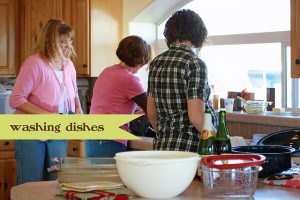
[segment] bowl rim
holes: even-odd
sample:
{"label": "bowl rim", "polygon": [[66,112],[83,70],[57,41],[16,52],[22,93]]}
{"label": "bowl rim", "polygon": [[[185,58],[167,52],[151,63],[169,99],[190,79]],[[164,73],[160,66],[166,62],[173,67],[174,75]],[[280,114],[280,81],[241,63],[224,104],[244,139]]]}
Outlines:
{"label": "bowl rim", "polygon": [[[189,161],[199,161],[200,159],[200,155],[196,153],[192,152],[176,151],[156,151],[152,150],[154,151],[130,151],[117,153],[113,158],[117,161],[123,161],[132,163],[140,165],[148,165],[161,164],[172,163],[176,163],[184,161],[186,162]],[[167,158],[166,155],[188,155],[188,157],[184,157],[172,158],[173,157]],[[159,155],[162,157],[153,158],[153,156],[156,156]],[[139,157],[135,157],[131,155],[136,155]]]}

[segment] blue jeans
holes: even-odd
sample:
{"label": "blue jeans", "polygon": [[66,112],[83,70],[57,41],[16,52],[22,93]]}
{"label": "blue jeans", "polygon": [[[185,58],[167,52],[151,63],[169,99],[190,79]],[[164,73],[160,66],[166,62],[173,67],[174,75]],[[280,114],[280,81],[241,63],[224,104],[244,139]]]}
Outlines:
{"label": "blue jeans", "polygon": [[85,155],[88,157],[114,157],[116,153],[127,151],[127,147],[124,144],[110,140],[85,140],[84,143]]}
{"label": "blue jeans", "polygon": [[47,168],[56,164],[51,161],[51,158],[56,157],[67,157],[67,152],[68,144],[66,140],[48,140],[44,142],[37,140],[15,140],[14,143],[15,151],[15,155],[17,162],[17,185],[28,182],[40,181],[45,180],[54,180],[56,179],[55,175],[48,172]]}

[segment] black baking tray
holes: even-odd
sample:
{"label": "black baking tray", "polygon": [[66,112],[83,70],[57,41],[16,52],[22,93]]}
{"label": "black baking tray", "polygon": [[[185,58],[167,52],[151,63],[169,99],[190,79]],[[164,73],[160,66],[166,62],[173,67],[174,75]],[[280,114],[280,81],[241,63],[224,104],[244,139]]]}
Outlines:
{"label": "black baking tray", "polygon": [[300,157],[300,129],[293,129],[289,130],[284,130],[272,133],[260,139],[257,143],[257,145],[277,145],[288,146],[292,147],[297,151],[292,155],[295,156]]}

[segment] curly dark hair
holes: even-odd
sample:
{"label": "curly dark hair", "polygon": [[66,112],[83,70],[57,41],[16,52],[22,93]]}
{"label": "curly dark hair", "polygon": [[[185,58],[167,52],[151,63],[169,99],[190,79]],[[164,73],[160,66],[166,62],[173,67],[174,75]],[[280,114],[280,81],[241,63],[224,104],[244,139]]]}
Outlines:
{"label": "curly dark hair", "polygon": [[132,35],[125,38],[121,40],[117,49],[116,52],[117,57],[127,65],[131,67],[135,67],[138,63],[144,65],[150,62],[151,58],[151,46],[145,41],[141,38],[142,37]]}
{"label": "curly dark hair", "polygon": [[201,48],[207,37],[207,30],[205,25],[201,18],[198,14],[191,10],[187,9],[182,9],[172,14],[172,15],[168,20],[166,23],[164,31],[164,36],[165,36],[168,47],[173,43],[174,43],[178,40],[180,42],[186,41],[190,41],[196,48]]}

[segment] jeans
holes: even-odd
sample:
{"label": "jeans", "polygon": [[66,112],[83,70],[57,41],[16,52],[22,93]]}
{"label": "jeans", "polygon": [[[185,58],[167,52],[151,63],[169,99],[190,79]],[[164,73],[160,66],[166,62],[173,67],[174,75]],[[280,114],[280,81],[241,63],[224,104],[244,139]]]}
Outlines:
{"label": "jeans", "polygon": [[15,155],[17,162],[17,185],[28,182],[48,180],[54,180],[56,179],[55,175],[48,172],[47,168],[56,164],[51,161],[51,158],[56,157],[67,157],[67,152],[68,144],[66,140],[49,140],[45,141],[33,140],[15,140],[14,143],[15,151]]}
{"label": "jeans", "polygon": [[116,153],[127,151],[127,147],[123,144],[115,141],[109,140],[85,140],[84,143],[85,155],[88,157],[114,157]]}

